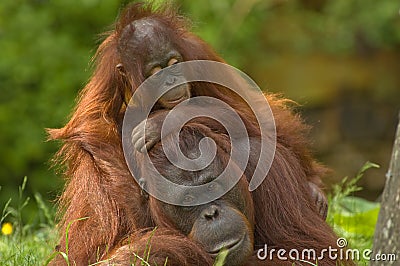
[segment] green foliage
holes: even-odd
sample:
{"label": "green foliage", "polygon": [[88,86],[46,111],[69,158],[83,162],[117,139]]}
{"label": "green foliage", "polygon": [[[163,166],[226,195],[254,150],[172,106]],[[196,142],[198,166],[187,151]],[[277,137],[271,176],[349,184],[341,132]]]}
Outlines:
{"label": "green foliage", "polygon": [[327,18],[323,24],[328,31],[325,33],[332,34],[338,39],[342,40],[342,42],[328,43],[324,45],[330,49],[338,49],[342,50],[357,49],[357,45],[366,45],[374,48],[382,46],[387,48],[391,47],[394,48],[400,42],[400,33],[396,28],[400,27],[399,10],[399,6],[397,1],[383,1],[378,3],[373,0],[357,0],[353,1],[341,0],[329,1],[324,9]]}
{"label": "green foliage", "polygon": [[[8,0],[0,2],[0,102],[0,125],[2,129],[0,136],[0,182],[3,186],[0,202],[2,205],[15,193],[22,176],[30,175],[30,182],[28,192],[32,196],[34,191],[40,191],[45,198],[55,198],[56,191],[61,189],[61,180],[55,177],[48,164],[49,160],[56,150],[56,143],[45,143],[46,137],[45,128],[60,127],[65,123],[74,103],[78,91],[83,87],[91,72],[88,63],[99,41],[98,34],[107,30],[108,25],[113,23],[121,6],[130,1],[111,1],[87,0],[78,2],[66,0]],[[250,0],[244,1],[230,0],[176,1],[183,14],[194,20],[192,29],[215,47],[229,63],[251,72],[262,70],[265,63],[282,53],[320,51],[327,53],[354,53],[363,47],[370,49],[389,49],[398,47],[400,41],[398,1],[393,0],[377,2],[372,0],[330,0],[322,1],[316,0],[302,1]],[[28,203],[28,216],[34,215],[34,205]]]}
{"label": "green foliage", "polygon": [[222,249],[218,254],[215,260],[214,265],[215,266],[223,266],[226,258],[229,252],[227,249]]}
{"label": "green foliage", "polygon": [[55,245],[55,241],[54,237],[56,233],[54,228],[47,227],[42,229],[26,235],[20,239],[14,236],[0,236],[0,261],[1,265],[6,266],[12,266],[17,265],[30,266],[43,265],[44,259],[48,257]]}
{"label": "green foliage", "polygon": [[16,206],[13,205],[12,199],[9,199],[3,209],[0,225],[3,225],[3,221],[7,218],[11,225],[13,230],[9,235],[0,235],[0,265],[8,266],[9,265],[22,265],[26,266],[35,265],[42,265],[44,261],[55,247],[57,233],[54,226],[54,210],[48,207],[43,201],[39,194],[35,195],[37,209],[36,212],[38,216],[37,223],[24,224],[22,220],[22,215],[30,198],[24,196],[27,180],[26,176],[23,182],[19,189],[19,193]]}
{"label": "green foliage", "polygon": [[[8,0],[0,2],[0,86],[1,90],[0,99],[0,125],[2,129],[0,135],[0,184],[4,185],[0,200],[1,205],[16,193],[17,184],[21,181],[20,177],[28,174],[30,178],[28,193],[32,196],[34,191],[40,191],[47,197],[55,198],[55,193],[49,194],[49,191],[59,190],[61,186],[61,180],[55,177],[48,164],[49,160],[56,150],[56,143],[45,143],[47,136],[44,128],[61,127],[72,107],[78,91],[89,77],[88,64],[97,40],[97,34],[105,30],[105,27],[113,22],[120,6],[121,2],[113,1],[88,0],[79,2],[65,0],[49,1],[35,1],[25,0],[17,1]],[[34,205],[29,203],[26,217],[33,216]]]}
{"label": "green foliage", "polygon": [[[78,91],[83,87],[91,72],[88,64],[96,46],[99,42],[97,34],[108,30],[107,26],[113,23],[121,6],[128,1],[111,1],[87,0],[78,2],[66,0],[8,0],[0,2],[0,123],[2,129],[0,136],[0,183],[2,187],[0,198],[0,206],[4,206],[1,216],[0,224],[7,221],[13,224],[15,232],[9,236],[0,236],[0,265],[40,265],[52,252],[55,242],[53,209],[47,207],[47,198],[55,199],[55,191],[60,190],[61,184],[47,163],[56,150],[56,143],[45,143],[46,138],[45,128],[62,126],[71,110]],[[364,53],[375,49],[388,50],[398,49],[400,42],[400,22],[398,1],[348,0],[303,1],[249,0],[245,1],[229,0],[205,0],[201,1],[176,1],[186,16],[193,20],[193,29],[214,47],[228,62],[249,72],[263,70],[264,65],[282,54],[291,53],[297,54],[315,52],[338,54]],[[351,247],[363,248],[371,247],[374,228],[380,205],[350,196],[359,189],[356,183],[366,169],[362,169],[357,177],[336,187],[331,199],[328,220],[338,234],[347,238]],[[28,187],[25,178],[18,192],[16,188],[25,174],[30,176]],[[35,201],[23,197],[22,191],[27,192]],[[11,195],[18,195],[15,206]]]}
{"label": "green foliage", "polygon": [[66,230],[65,237],[65,252],[60,251],[56,251],[50,255],[50,257],[46,260],[45,265],[48,265],[52,259],[56,257],[58,254],[61,255],[64,259],[67,265],[67,266],[71,266],[68,255],[69,253],[69,230],[72,224],[76,223],[76,222],[88,219],[88,217],[84,217],[82,218],[76,219],[68,223]]}
{"label": "green foliage", "polygon": [[[87,217],[75,220],[69,223],[66,230],[66,252],[60,252],[54,251],[56,241],[57,233],[54,226],[54,209],[48,207],[39,194],[35,194],[36,206],[37,206],[38,224],[32,223],[24,224],[21,218],[29,198],[24,196],[27,182],[26,176],[21,186],[19,186],[19,193],[16,207],[12,205],[12,199],[8,200],[3,209],[0,219],[0,224],[6,219],[11,221],[15,230],[11,235],[0,235],[0,265],[47,265],[56,255],[61,254],[69,266],[68,251],[69,229],[72,224],[81,220],[87,219]],[[356,184],[362,177],[365,171],[373,167],[378,167],[378,165],[367,162],[353,179],[344,178],[341,183],[333,187],[333,192],[328,198],[330,206],[327,220],[340,237],[346,238],[349,242],[349,247],[357,249],[361,251],[372,247],[373,237],[379,210],[379,204],[370,202],[362,199],[351,196],[352,193],[362,189]],[[154,229],[141,256],[135,253],[135,261],[138,260],[144,265],[150,265],[148,261],[151,250],[151,239],[156,229]],[[224,249],[218,256],[214,265],[218,266],[222,265],[228,253]],[[367,261],[360,261],[359,265],[366,265]],[[100,261],[91,265],[93,266],[106,261]]]}
{"label": "green foliage", "polygon": [[232,64],[247,69],[252,66],[260,68],[263,59],[270,59],[278,54],[291,52],[300,53],[319,51],[325,53],[342,53],[346,54],[357,53],[364,49],[394,49],[400,44],[400,33],[398,29],[400,25],[400,21],[398,1],[392,0],[377,3],[373,0],[328,0],[324,1],[316,0],[301,1],[251,0],[246,1],[224,0],[218,1],[206,0],[204,1],[182,1],[182,7],[194,21],[194,30],[209,42]]}
{"label": "green foliage", "polygon": [[[372,248],[373,238],[380,208],[380,204],[378,203],[370,202],[361,198],[351,196],[353,193],[362,189],[357,183],[368,169],[373,168],[378,168],[379,166],[373,163],[367,162],[353,179],[349,180],[346,176],[340,184],[334,185],[332,194],[328,196],[329,208],[327,222],[332,226],[334,230],[340,237],[344,237],[348,242],[348,248],[357,249],[361,251]],[[367,265],[367,261],[361,260],[359,265]]]}

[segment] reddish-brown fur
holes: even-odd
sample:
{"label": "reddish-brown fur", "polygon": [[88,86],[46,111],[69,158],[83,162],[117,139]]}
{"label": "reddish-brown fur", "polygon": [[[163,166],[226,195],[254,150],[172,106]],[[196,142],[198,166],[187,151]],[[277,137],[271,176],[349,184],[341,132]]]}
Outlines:
{"label": "reddish-brown fur", "polygon": [[[137,64],[135,80],[127,80],[119,74],[115,67],[120,61],[118,49],[118,39],[123,27],[136,19],[151,16],[173,29],[179,38],[175,40],[185,60],[205,59],[224,62],[206,43],[186,29],[185,22],[168,8],[152,11],[150,7],[136,4],[129,7],[122,15],[114,31],[110,32],[99,48],[95,57],[96,68],[89,82],[80,94],[78,103],[69,122],[63,128],[49,130],[50,138],[61,140],[63,144],[56,157],[59,164],[66,166],[65,174],[67,181],[65,189],[60,199],[60,213],[62,217],[58,228],[61,235],[60,242],[60,250],[65,251],[65,235],[67,226],[72,223],[69,232],[69,260],[79,265],[86,265],[108,257],[112,254],[117,254],[122,261],[129,258],[129,247],[118,248],[131,241],[138,254],[142,254],[149,238],[149,232],[156,226],[160,226],[151,240],[151,251],[154,255],[153,259],[161,266],[168,255],[171,265],[211,265],[212,261],[199,245],[170,228],[165,228],[157,223],[152,209],[128,170],[123,154],[120,132],[126,101],[133,93],[130,84],[140,85],[144,78],[140,70],[140,61]],[[283,248],[313,248],[320,250],[330,245],[335,247],[336,237],[324,220],[319,216],[310,196],[307,181],[319,182],[319,177],[325,175],[326,169],[315,162],[310,153],[305,135],[308,129],[297,115],[293,115],[288,105],[289,101],[270,95],[266,95],[275,118],[277,130],[277,150],[270,172],[263,183],[253,194],[255,209],[255,249],[268,245]],[[256,136],[260,134],[258,127],[252,125],[253,116],[247,105],[229,90],[210,85],[194,86],[195,95],[206,95],[218,98],[230,104],[248,121],[246,125],[250,136]],[[264,264],[254,256],[247,265]],[[52,262],[56,265],[61,265],[64,261],[60,255]],[[317,265],[335,265],[337,262],[327,260]],[[89,217],[79,221],[75,220],[84,217]]]}

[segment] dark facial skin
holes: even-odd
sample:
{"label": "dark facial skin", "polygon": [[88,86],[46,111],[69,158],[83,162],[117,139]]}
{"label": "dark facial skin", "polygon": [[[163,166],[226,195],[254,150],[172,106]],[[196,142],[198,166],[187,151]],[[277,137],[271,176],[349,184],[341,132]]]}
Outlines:
{"label": "dark facial skin", "polygon": [[[132,133],[132,142],[136,150],[143,152],[150,149],[160,140],[161,132],[161,127],[166,116],[169,111],[160,111],[156,112],[147,119],[146,126],[144,121],[135,128]],[[308,182],[310,189],[311,198],[316,203],[317,210],[324,219],[326,219],[328,210],[328,203],[323,191],[312,182]],[[257,150],[260,146],[259,139],[255,138],[250,138],[250,142],[251,152],[252,156],[249,158],[248,171],[247,176],[251,177],[258,159],[258,154]],[[147,133],[144,136],[144,130]],[[197,109],[201,109],[201,107],[197,107]],[[170,132],[167,132],[167,136]],[[187,111],[190,112],[190,109]]]}
{"label": "dark facial skin", "polygon": [[[156,20],[149,18],[139,20],[136,20],[126,27],[121,37],[121,44],[124,48],[122,59],[122,63],[118,64],[117,67],[121,74],[129,76],[138,61],[140,61],[142,66],[141,70],[143,77],[147,78],[155,74],[164,68],[174,65],[183,61],[182,55],[177,50],[174,44],[170,41],[170,37],[169,29]],[[190,85],[186,83],[175,87],[164,94],[159,99],[154,109],[171,109],[178,104],[191,97],[190,89]],[[179,74],[172,74],[165,77],[161,86],[172,86],[179,80]]]}
{"label": "dark facial skin", "polygon": [[[141,60],[143,68],[142,72],[145,79],[158,73],[162,69],[173,65],[183,61],[182,56],[171,41],[169,36],[171,36],[166,27],[159,22],[150,18],[135,21],[125,28],[124,33],[122,37],[124,50],[122,56],[122,63],[117,65],[117,67],[122,75],[128,76],[135,64],[136,60]],[[150,115],[148,119],[144,121],[134,128],[132,132],[132,143],[136,150],[143,152],[152,148],[161,138],[161,126],[168,112],[160,112],[156,115]],[[152,110],[170,110],[178,104],[191,97],[191,86],[187,83],[175,87],[164,94],[158,101]],[[328,205],[323,192],[313,183],[309,181],[311,195],[315,202],[318,210],[322,217],[326,218]],[[166,76],[164,83],[160,86],[171,86],[181,78],[178,73],[176,76],[172,75]],[[142,51],[138,55],[137,51]]]}
{"label": "dark facial skin", "polygon": [[[140,70],[142,77],[146,79],[154,75],[158,75],[159,71],[164,68],[172,66],[183,61],[182,55],[176,48],[170,37],[175,35],[165,26],[158,21],[150,18],[145,18],[133,22],[124,28],[123,33],[119,41],[119,48],[122,62],[116,66],[121,74],[131,80],[137,71],[133,71],[139,66],[143,66]],[[167,86],[172,88],[162,95],[152,109],[153,111],[160,110],[170,110],[178,104],[191,97],[191,88],[188,82],[174,87],[175,84],[184,79],[180,74],[170,71],[169,75],[160,77],[160,82],[157,82],[157,86]],[[160,128],[162,122],[166,114],[166,111],[163,117],[154,118],[150,115],[148,119],[135,127],[132,133],[132,142],[134,147],[139,151],[143,152],[150,149],[153,145],[159,141],[161,137]]]}
{"label": "dark facial skin", "polygon": [[[253,220],[252,201],[250,193],[247,189],[247,184],[245,176],[230,191],[220,198],[210,203],[198,206],[185,207],[172,205],[161,202],[157,203],[167,219],[171,221],[176,229],[202,245],[207,252],[214,258],[217,256],[222,249],[228,249],[228,255],[224,265],[241,265],[253,253]],[[194,186],[208,183],[216,178],[224,169],[225,165],[220,159],[218,154],[211,164],[202,170],[193,172],[189,172],[178,168],[171,164],[166,159],[165,163],[159,163],[159,170],[164,177],[177,184],[189,186]],[[198,133],[183,131],[182,138],[189,138],[192,140],[187,140],[188,145],[181,145],[183,153],[188,157],[193,159],[200,155],[196,143],[201,139]],[[170,192],[185,201],[186,192],[176,192],[172,191]],[[159,153],[154,154],[151,149],[151,156],[157,156],[157,162],[160,157]],[[218,183],[213,185],[215,190],[217,186],[224,186],[224,184]],[[153,149],[162,149],[160,145],[156,145]]]}

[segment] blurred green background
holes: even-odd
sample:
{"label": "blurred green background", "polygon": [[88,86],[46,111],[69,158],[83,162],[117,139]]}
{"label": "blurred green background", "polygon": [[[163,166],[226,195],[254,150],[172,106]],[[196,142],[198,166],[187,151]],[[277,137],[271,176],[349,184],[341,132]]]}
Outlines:
{"label": "blurred green background", "polygon": [[[231,64],[246,72],[266,91],[281,92],[284,96],[295,100],[302,105],[299,109],[307,121],[313,125],[312,137],[317,158],[335,170],[334,175],[325,181],[328,185],[346,176],[353,176],[364,163],[369,160],[381,165],[381,169],[369,171],[360,183],[364,188],[360,195],[371,200],[378,198],[384,184],[384,176],[388,166],[400,102],[400,2],[396,0],[377,1],[373,0],[215,0],[188,1],[176,1],[182,13],[193,21],[193,30],[208,42]],[[77,1],[63,0],[1,0],[0,5],[0,91],[0,209],[9,198],[17,198],[18,185],[28,176],[27,193],[39,192],[51,203],[62,191],[63,181],[51,167],[51,159],[59,144],[46,141],[45,128],[61,127],[67,120],[74,105],[77,93],[85,85],[91,72],[89,61],[100,41],[99,34],[110,29],[122,6],[130,1],[112,1],[90,0]],[[35,209],[31,206],[28,210],[27,219],[32,219]]]}

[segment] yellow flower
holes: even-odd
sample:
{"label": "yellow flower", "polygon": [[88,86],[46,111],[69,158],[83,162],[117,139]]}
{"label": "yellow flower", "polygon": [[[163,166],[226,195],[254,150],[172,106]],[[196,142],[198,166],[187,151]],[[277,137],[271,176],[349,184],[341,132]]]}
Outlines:
{"label": "yellow flower", "polygon": [[13,230],[12,224],[10,223],[4,223],[2,226],[1,231],[4,235],[8,235],[12,234]]}

